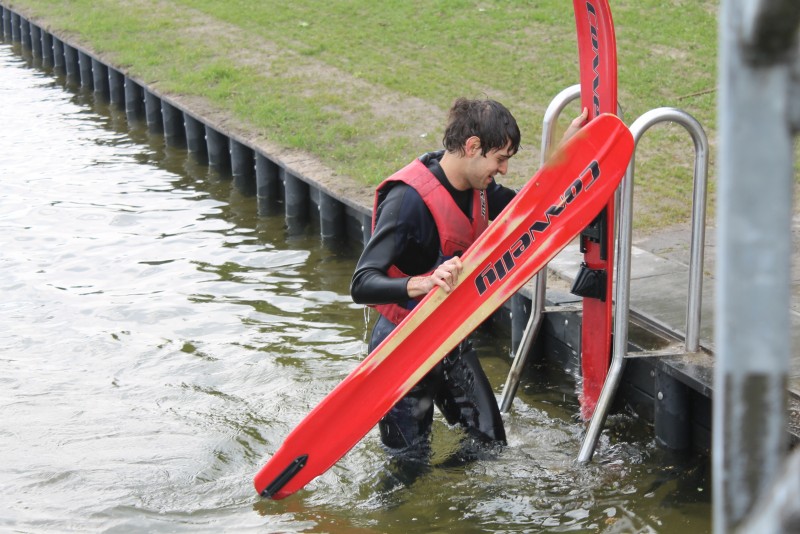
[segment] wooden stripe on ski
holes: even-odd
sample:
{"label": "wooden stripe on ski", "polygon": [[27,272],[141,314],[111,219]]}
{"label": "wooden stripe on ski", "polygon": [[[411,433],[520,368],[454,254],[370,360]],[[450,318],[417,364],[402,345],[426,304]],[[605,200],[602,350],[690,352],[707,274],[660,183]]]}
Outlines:
{"label": "wooden stripe on ski", "polygon": [[405,320],[299,423],[254,479],[255,490],[263,496],[278,499],[290,495],[327,470],[376,425],[380,418],[451,350],[485,320],[574,238],[598,213],[614,193],[625,171],[633,150],[633,139],[627,127],[615,116],[605,115],[595,119],[564,144],[526,185],[491,225],[462,256],[463,269],[458,283],[449,294],[437,288],[427,295]]}

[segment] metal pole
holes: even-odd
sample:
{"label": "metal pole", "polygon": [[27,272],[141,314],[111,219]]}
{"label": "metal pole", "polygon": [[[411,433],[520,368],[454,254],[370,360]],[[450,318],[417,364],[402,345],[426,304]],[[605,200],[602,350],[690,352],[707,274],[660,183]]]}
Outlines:
{"label": "metal pole", "polygon": [[[524,331],[501,395],[500,411],[505,414],[509,411],[519,383],[529,352],[536,337],[544,314],[544,304],[546,293],[546,272],[546,266],[533,277],[534,292],[532,298],[529,320]],[[555,131],[554,126],[560,114],[567,105],[580,97],[580,84],[576,84],[561,91],[551,102],[545,112],[543,122],[540,161],[543,166],[548,154],[554,143]]]}
{"label": "metal pole", "polygon": [[714,384],[712,465],[714,533],[727,533],[739,526],[759,496],[779,474],[787,446],[786,417],[787,381],[791,351],[789,310],[790,302],[792,238],[793,152],[790,119],[792,106],[788,99],[791,92],[790,58],[797,52],[796,39],[800,10],[797,0],[727,0],[722,3],[720,22],[718,97],[719,149],[719,179],[717,225],[718,247],[715,329],[716,358]]}
{"label": "metal pole", "polygon": [[687,305],[685,348],[687,352],[696,352],[700,350],[700,340],[704,254],[706,222],[707,187],[709,148],[708,139],[701,125],[691,115],[675,110],[680,115],[680,119],[676,121],[688,130],[692,138],[695,149],[695,156],[693,190],[693,207],[690,252],[689,277],[689,285]]}

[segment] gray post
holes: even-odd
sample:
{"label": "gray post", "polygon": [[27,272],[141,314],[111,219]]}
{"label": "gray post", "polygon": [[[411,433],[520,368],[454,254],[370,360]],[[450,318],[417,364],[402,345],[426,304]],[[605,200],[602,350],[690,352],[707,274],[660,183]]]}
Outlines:
{"label": "gray post", "polygon": [[11,14],[11,37],[12,41],[17,42],[21,41],[20,28],[20,18],[18,14],[12,11]]}
{"label": "gray post", "polygon": [[657,367],[655,377],[655,390],[654,429],[656,441],[661,447],[678,452],[688,451],[691,447],[690,394],[689,387]]}
{"label": "gray post", "polygon": [[184,123],[184,112],[163,99],[161,101],[161,112],[163,123],[163,130],[165,138],[165,143],[170,146],[182,148],[186,146],[186,131]]}
{"label": "gray post", "polygon": [[124,86],[125,108],[127,120],[130,126],[131,125],[141,120],[144,112],[144,99],[143,88],[133,80],[126,76],[124,80]]}
{"label": "gray post", "polygon": [[713,469],[713,523],[716,534],[731,532],[740,524],[762,492],[777,478],[787,449],[786,415],[787,381],[790,357],[790,302],[792,238],[793,152],[790,118],[791,58],[796,52],[796,38],[800,9],[797,0],[726,0],[721,6],[718,81],[719,165],[717,226],[718,248],[715,330],[716,358],[714,388],[712,465]]}
{"label": "gray post", "polygon": [[161,99],[149,90],[145,88],[144,91],[144,99],[145,117],[149,132],[153,134],[159,134],[163,133],[163,123],[161,107]]}
{"label": "gray post", "polygon": [[321,238],[324,244],[334,244],[339,242],[346,234],[345,206],[337,199],[324,191],[320,191],[318,209],[319,209]]}
{"label": "gray post", "polygon": [[66,76],[69,83],[80,83],[80,70],[78,52],[75,48],[62,41],[65,61],[64,59]]}
{"label": "gray post", "polygon": [[29,24],[30,30],[30,35],[32,56],[37,59],[41,59],[42,55],[41,42],[41,29],[34,23]]}
{"label": "gray post", "polygon": [[111,104],[124,109],[125,103],[125,77],[121,72],[113,68],[108,68],[109,101]]}
{"label": "gray post", "polygon": [[252,196],[256,194],[255,168],[255,153],[253,149],[234,139],[230,139],[230,149],[231,171],[233,178],[234,185],[239,192],[245,196]]}
{"label": "gray post", "polygon": [[228,137],[222,133],[205,124],[205,134],[207,147],[208,161],[209,165],[218,171],[221,175],[230,175],[231,171],[230,146]]}
{"label": "gray post", "polygon": [[3,8],[2,15],[2,19],[3,37],[6,42],[10,42],[12,40],[11,21],[11,12],[8,8]]}
{"label": "gray post", "polygon": [[94,79],[92,69],[92,58],[84,52],[78,50],[78,58],[79,74],[81,85],[84,88],[91,91],[93,88]]}
{"label": "gray post", "polygon": [[54,53],[53,48],[53,42],[52,35],[48,32],[44,30],[41,30],[40,33],[42,56],[42,61],[44,66],[53,66]]}
{"label": "gray post", "polygon": [[20,39],[23,49],[31,49],[31,43],[30,24],[28,20],[24,17],[20,17]]}
{"label": "gray post", "polygon": [[56,70],[65,71],[65,51],[63,41],[56,37],[52,37],[53,53],[53,68]]}
{"label": "gray post", "polygon": [[97,59],[91,57],[91,68],[94,92],[102,98],[108,100],[110,96],[109,91],[109,70],[107,66]]}
{"label": "gray post", "polygon": [[290,172],[281,167],[281,173],[284,185],[285,207],[285,217],[287,230],[290,235],[296,235],[302,232],[308,222],[309,206],[309,188],[308,184]]}
{"label": "gray post", "polygon": [[197,119],[184,111],[184,121],[186,145],[189,152],[194,155],[197,160],[204,163],[208,162],[208,156],[205,125]]}
{"label": "gray post", "polygon": [[280,168],[276,163],[262,154],[257,152],[256,155],[256,192],[259,215],[267,215],[272,211],[272,207],[276,205],[281,198]]}

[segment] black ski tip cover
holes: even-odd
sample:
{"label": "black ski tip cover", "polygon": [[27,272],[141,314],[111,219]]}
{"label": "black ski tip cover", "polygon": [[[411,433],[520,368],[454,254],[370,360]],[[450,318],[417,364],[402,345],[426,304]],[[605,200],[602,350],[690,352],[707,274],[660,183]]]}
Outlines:
{"label": "black ski tip cover", "polygon": [[261,497],[271,498],[276,493],[298,473],[306,464],[308,459],[308,454],[296,457],[261,493]]}

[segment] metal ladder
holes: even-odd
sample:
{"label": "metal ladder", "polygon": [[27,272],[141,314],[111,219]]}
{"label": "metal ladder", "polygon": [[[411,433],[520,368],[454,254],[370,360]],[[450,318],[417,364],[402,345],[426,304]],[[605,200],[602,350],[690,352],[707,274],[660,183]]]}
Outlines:
{"label": "metal ladder", "polygon": [[[607,415],[621,379],[627,354],[630,295],[630,285],[635,151],[621,184],[617,201],[622,207],[618,210],[617,279],[615,298],[614,337],[612,361],[596,407],[584,438],[578,459],[582,464],[590,461]],[[664,107],[651,110],[639,117],[630,127],[636,145],[649,127],[662,122],[674,122],[684,127],[691,134],[695,149],[694,181],[686,328],[684,348],[686,353],[695,353],[701,348],[699,339],[705,230],[708,162],[708,141],[702,126],[689,114],[679,109]],[[530,317],[523,333],[502,393],[501,412],[509,410],[520,381],[521,374],[546,311],[544,305],[546,290],[546,273],[541,272],[534,277]],[[544,115],[541,151],[542,163],[553,144],[555,122],[565,107],[580,96],[580,85],[574,85],[562,91],[551,102]],[[645,353],[636,356],[664,356],[683,353]]]}
{"label": "metal ladder", "polygon": [[[522,372],[545,313],[544,305],[546,293],[547,266],[532,278],[534,290],[531,300],[531,307],[529,319],[524,330],[501,395],[500,409],[503,414],[509,411],[518,387]],[[547,156],[554,143],[555,125],[560,114],[568,104],[580,97],[580,85],[576,84],[561,91],[551,102],[546,109],[543,120],[543,127],[540,154],[540,164],[544,165]]]}
{"label": "metal ladder", "polygon": [[[684,345],[686,354],[698,352],[700,348],[701,305],[704,255],[708,162],[708,143],[706,135],[700,123],[687,113],[676,108],[663,107],[650,110],[639,117],[630,127],[636,146],[643,135],[651,126],[663,122],[673,122],[682,126],[689,132],[694,142],[695,152],[694,179],[688,291],[685,340]],[[589,463],[593,454],[612,401],[620,382],[627,354],[630,305],[630,287],[635,149],[621,186],[621,197],[622,201],[619,218],[617,280],[615,299],[613,356],[609,370],[579,453],[578,462]],[[649,354],[653,356],[674,355],[669,353],[660,352]]]}

